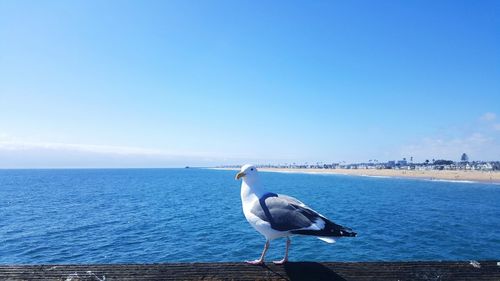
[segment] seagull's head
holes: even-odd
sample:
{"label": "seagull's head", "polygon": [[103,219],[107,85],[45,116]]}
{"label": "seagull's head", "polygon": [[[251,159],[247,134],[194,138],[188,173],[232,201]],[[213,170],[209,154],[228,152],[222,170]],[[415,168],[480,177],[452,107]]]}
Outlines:
{"label": "seagull's head", "polygon": [[253,165],[249,164],[245,164],[247,165],[242,166],[240,170],[236,176],[235,177],[236,180],[238,180],[241,178],[242,178],[248,182],[254,181],[258,176],[257,172],[257,168]]}

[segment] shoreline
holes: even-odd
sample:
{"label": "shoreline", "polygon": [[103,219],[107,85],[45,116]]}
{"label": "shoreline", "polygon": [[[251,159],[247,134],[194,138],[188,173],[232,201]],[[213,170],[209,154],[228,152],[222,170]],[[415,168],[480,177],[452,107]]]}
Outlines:
{"label": "shoreline", "polygon": [[[435,181],[443,181],[467,183],[477,183],[500,184],[500,172],[496,171],[482,171],[460,170],[405,170],[383,169],[319,169],[287,168],[259,168],[260,171],[265,172],[293,173],[314,174],[321,174],[326,175],[330,174],[337,175],[362,176],[367,177],[390,178],[398,178],[413,179]],[[228,170],[239,170],[235,168],[211,168],[209,169]]]}

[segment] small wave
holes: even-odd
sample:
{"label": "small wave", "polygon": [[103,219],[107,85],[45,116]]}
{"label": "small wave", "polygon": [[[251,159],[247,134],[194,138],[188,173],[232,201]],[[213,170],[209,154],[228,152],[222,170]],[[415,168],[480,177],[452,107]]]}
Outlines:
{"label": "small wave", "polygon": [[429,181],[443,182],[460,183],[484,183],[479,181],[463,180],[457,180],[441,179],[423,179]]}
{"label": "small wave", "polygon": [[388,176],[376,175],[370,175],[362,174],[361,176],[365,177],[378,178],[388,179],[395,178],[401,178],[399,177]]}
{"label": "small wave", "polygon": [[292,174],[307,174],[324,175],[330,175],[330,173],[321,172],[307,171],[296,171],[278,170],[259,170],[259,172],[277,173]]}

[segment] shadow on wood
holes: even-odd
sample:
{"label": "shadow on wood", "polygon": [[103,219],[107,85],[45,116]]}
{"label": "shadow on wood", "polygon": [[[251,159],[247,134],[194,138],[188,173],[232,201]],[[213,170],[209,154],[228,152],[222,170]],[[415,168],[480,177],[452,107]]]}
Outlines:
{"label": "shadow on wood", "polygon": [[314,262],[289,262],[284,265],[284,270],[286,273],[286,278],[292,281],[301,280],[324,280],[347,281],[331,269],[325,266],[320,263]]}

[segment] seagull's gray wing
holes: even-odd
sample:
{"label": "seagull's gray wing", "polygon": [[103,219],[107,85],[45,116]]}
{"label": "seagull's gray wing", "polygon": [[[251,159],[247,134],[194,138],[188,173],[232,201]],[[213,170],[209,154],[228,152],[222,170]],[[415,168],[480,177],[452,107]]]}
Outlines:
{"label": "seagull's gray wing", "polygon": [[279,231],[289,231],[298,234],[324,236],[355,236],[356,234],[350,229],[334,223],[310,208],[300,201],[292,197],[284,195],[277,195],[268,197],[261,200],[260,204],[256,204],[250,211],[263,220],[270,223],[272,228]]}
{"label": "seagull's gray wing", "polygon": [[304,203],[293,197],[281,194],[278,194],[278,197],[283,199],[289,203],[290,204],[299,205],[297,206],[305,207],[309,209],[311,209],[304,204]]}
{"label": "seagull's gray wing", "polygon": [[[253,213],[261,219],[270,223],[273,229],[280,231],[288,231],[302,229],[311,227],[321,216],[298,200],[292,197],[281,195],[273,197],[269,197],[262,201],[265,205],[259,204],[255,204],[251,211]],[[266,215],[265,207],[270,211]]]}

